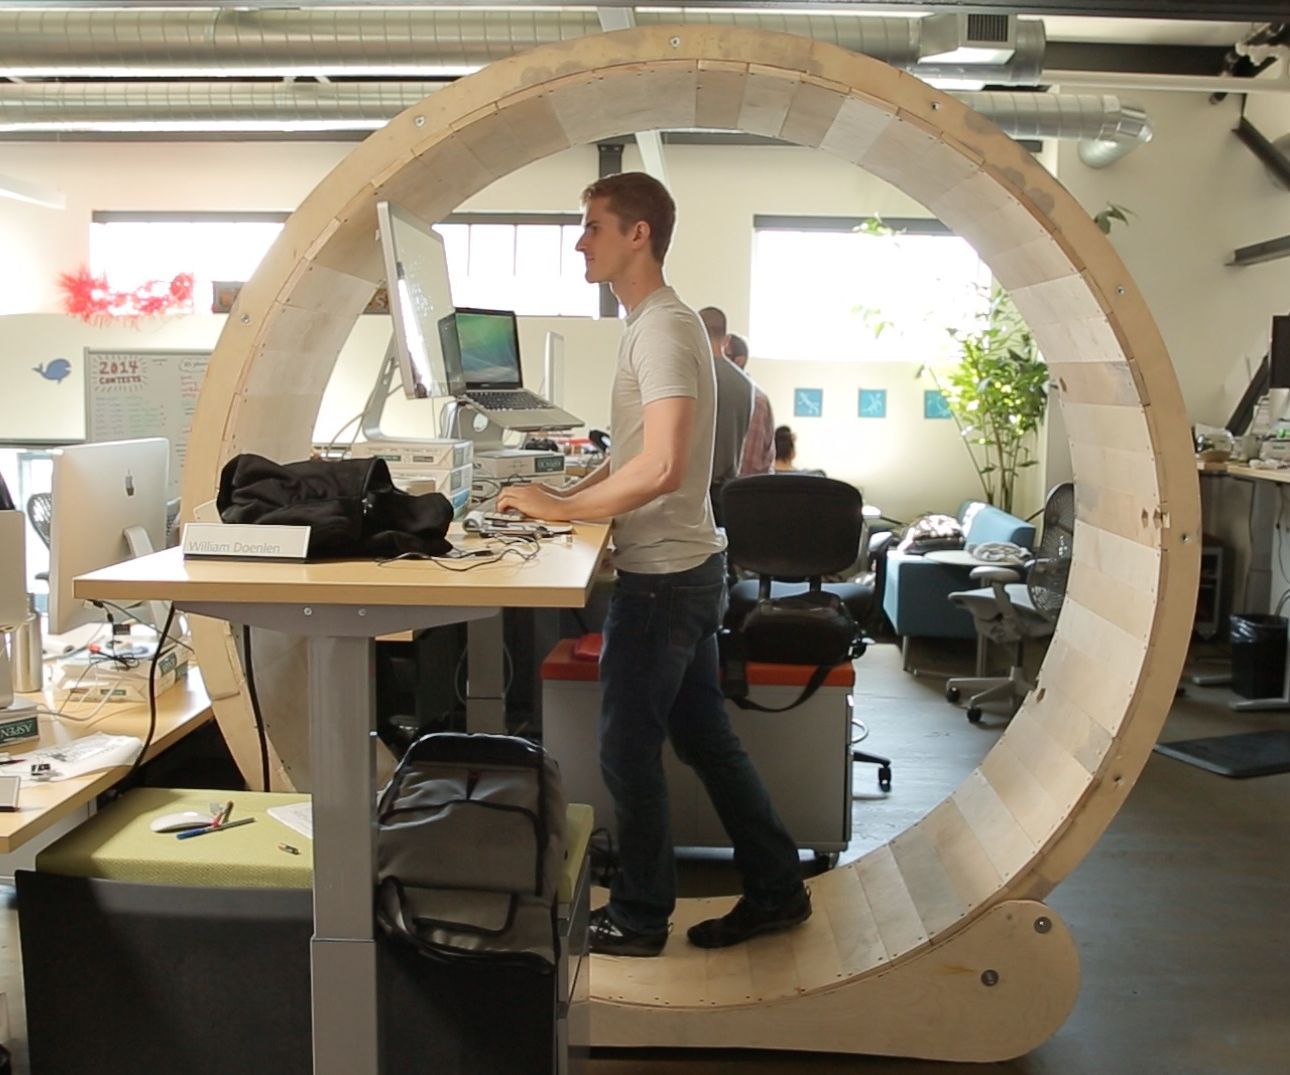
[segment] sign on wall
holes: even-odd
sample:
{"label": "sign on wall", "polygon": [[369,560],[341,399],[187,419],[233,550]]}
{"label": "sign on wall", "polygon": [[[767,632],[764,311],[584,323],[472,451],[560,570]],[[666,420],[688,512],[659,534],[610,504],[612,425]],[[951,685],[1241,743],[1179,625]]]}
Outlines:
{"label": "sign on wall", "polygon": [[86,441],[106,441],[165,435],[171,442],[169,496],[178,498],[192,417],[211,353],[196,351],[95,350],[85,349]]}

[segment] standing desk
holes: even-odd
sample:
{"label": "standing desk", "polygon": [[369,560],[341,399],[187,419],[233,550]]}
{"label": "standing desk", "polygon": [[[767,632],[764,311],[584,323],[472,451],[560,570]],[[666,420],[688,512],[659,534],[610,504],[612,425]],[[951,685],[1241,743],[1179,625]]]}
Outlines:
{"label": "standing desk", "polygon": [[[1252,613],[1269,612],[1271,594],[1275,531],[1278,513],[1279,486],[1290,484],[1290,469],[1257,468],[1242,464],[1230,463],[1223,466],[1204,464],[1197,466],[1200,476],[1224,476],[1252,483],[1253,497],[1250,520],[1250,553],[1245,586],[1245,611]],[[1290,710],[1290,656],[1288,656],[1285,682],[1281,697],[1231,700],[1229,707],[1236,711],[1277,711]],[[1205,676],[1193,681],[1206,685],[1227,682],[1228,676]]]}
{"label": "standing desk", "polygon": [[77,578],[74,594],[84,600],[169,600],[184,611],[306,637],[308,656],[308,697],[314,833],[314,932],[311,944],[313,1068],[316,1075],[379,1075],[376,950],[373,932],[376,847],[374,764],[374,637],[395,631],[485,618],[505,607],[583,607],[609,537],[608,526],[579,523],[570,537],[543,540],[539,555],[526,562],[508,560],[460,572],[426,561],[335,561],[302,563],[184,560],[180,549],[170,549]]}

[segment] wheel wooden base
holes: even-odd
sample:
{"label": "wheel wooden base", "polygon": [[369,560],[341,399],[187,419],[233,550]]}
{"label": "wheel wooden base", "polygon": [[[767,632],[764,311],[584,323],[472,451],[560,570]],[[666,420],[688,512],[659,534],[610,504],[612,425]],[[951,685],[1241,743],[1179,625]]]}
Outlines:
{"label": "wheel wooden base", "polygon": [[[890,967],[770,1003],[751,994],[743,1006],[683,1005],[667,999],[692,995],[694,976],[723,964],[735,975],[748,966],[747,985],[755,990],[759,971],[776,978],[776,958],[816,933],[818,940],[833,936],[832,923],[817,916],[791,933],[757,939],[739,948],[710,952],[690,947],[684,939],[685,926],[712,911],[711,900],[684,903],[665,955],[649,960],[595,956],[592,961],[592,1043],[599,1047],[729,1047],[838,1052],[973,1062],[999,1061],[1019,1056],[1040,1045],[1059,1028],[1075,1004],[1079,983],[1078,955],[1066,925],[1043,902],[1015,899],[998,904],[948,937]],[[614,983],[644,975],[655,978],[659,998],[653,1005],[627,1004],[614,998]]]}

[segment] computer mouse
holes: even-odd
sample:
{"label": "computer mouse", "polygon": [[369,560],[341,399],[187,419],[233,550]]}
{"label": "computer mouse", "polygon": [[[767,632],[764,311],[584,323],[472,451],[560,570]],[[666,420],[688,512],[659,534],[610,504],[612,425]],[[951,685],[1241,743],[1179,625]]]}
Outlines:
{"label": "computer mouse", "polygon": [[192,811],[186,811],[159,816],[150,823],[150,828],[153,832],[162,833],[174,832],[209,825],[212,819],[210,815]]}

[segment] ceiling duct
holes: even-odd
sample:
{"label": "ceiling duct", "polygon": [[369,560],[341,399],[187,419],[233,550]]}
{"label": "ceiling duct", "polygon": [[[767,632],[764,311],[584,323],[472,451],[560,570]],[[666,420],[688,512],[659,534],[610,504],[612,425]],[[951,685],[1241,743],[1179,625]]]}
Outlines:
{"label": "ceiling duct", "polygon": [[[373,8],[193,9],[122,9],[0,10],[0,75],[18,78],[101,77],[132,74],[149,77],[284,76],[288,75],[433,77],[458,75],[537,45],[600,32],[596,7],[553,9],[412,9]],[[700,22],[791,33],[839,45],[929,77],[965,77],[1011,84],[1034,84],[1042,67],[1045,39],[1042,21],[1006,16],[864,17],[763,11],[730,13],[685,11],[635,13],[638,26]],[[964,57],[1002,57],[996,39],[1004,36],[1009,58],[1004,62],[970,63]]]}
{"label": "ceiling duct", "polygon": [[[0,85],[0,131],[13,134],[126,132],[371,131],[447,83],[428,81],[325,83],[304,82],[254,83],[220,80],[188,83],[108,82],[55,82]],[[1080,140],[1080,158],[1092,167],[1103,167],[1152,137],[1144,110],[1113,96],[994,92],[953,94],[1016,138]]]}
{"label": "ceiling duct", "polygon": [[988,93],[960,93],[953,95],[988,117],[1014,138],[1051,138],[1065,140],[1078,139],[1078,156],[1088,166],[1098,168],[1109,166],[1136,147],[1150,141],[1153,133],[1144,108],[1110,95],[992,92]]}

